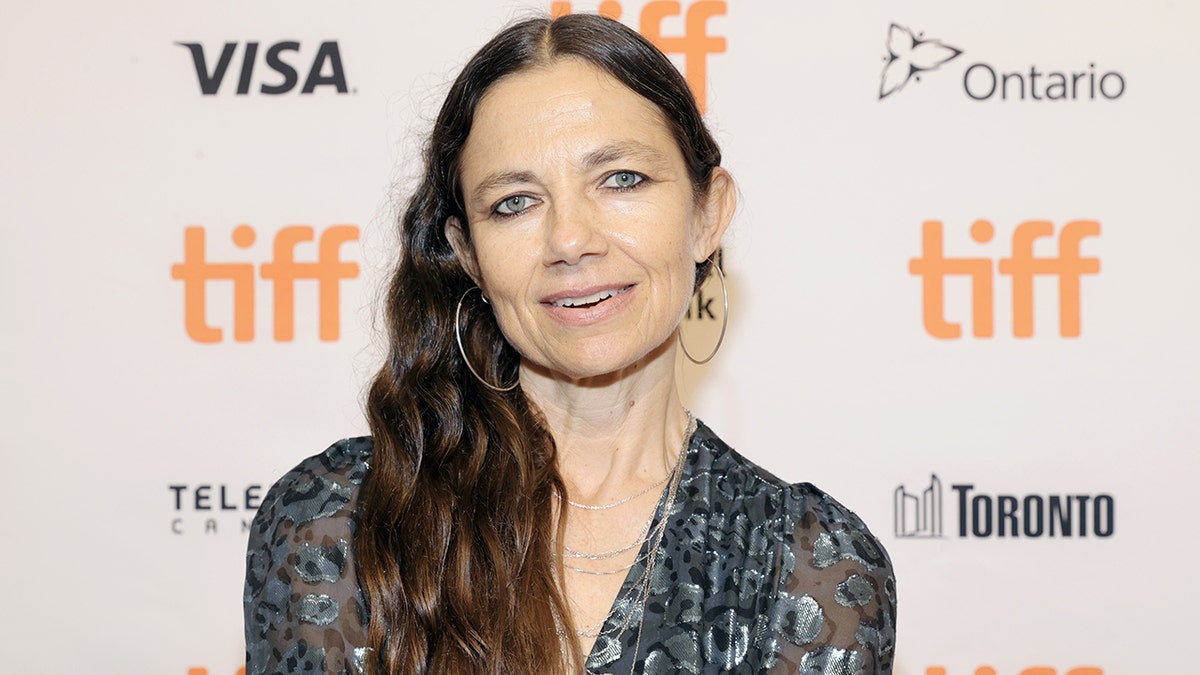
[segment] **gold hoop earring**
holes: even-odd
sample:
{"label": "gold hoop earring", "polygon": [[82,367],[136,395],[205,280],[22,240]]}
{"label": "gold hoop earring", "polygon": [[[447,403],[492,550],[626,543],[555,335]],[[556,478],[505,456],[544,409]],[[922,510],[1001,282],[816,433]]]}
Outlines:
{"label": "gold hoop earring", "polygon": [[686,358],[696,365],[702,365],[708,363],[716,354],[720,348],[726,333],[728,320],[729,300],[725,277],[724,276],[719,265],[710,259],[713,268],[716,272],[722,287],[723,299],[723,317],[721,331],[717,342],[711,353],[706,358],[699,360],[692,356],[688,350],[682,336],[682,329],[677,335],[679,344]]}
{"label": "gold hoop earring", "polygon": [[[455,334],[457,346],[464,363],[472,374],[481,384],[494,391],[501,393],[511,391],[519,385],[519,379],[511,385],[507,387],[499,387],[488,382],[475,370],[468,359],[463,346],[460,327],[460,320],[461,310],[463,302],[469,293],[474,290],[479,290],[482,297],[482,290],[477,287],[472,287],[465,292],[460,298],[456,306],[455,319]],[[484,296],[484,303],[487,303],[486,297]]]}

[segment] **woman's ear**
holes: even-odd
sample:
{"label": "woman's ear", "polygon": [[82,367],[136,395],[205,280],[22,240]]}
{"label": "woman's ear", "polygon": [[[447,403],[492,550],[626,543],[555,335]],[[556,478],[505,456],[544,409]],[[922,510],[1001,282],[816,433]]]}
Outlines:
{"label": "woman's ear", "polygon": [[469,241],[468,235],[459,219],[455,217],[448,218],[444,227],[444,233],[452,249],[467,273],[477,285],[482,287],[480,283],[480,276],[473,248]]}
{"label": "woman's ear", "polygon": [[709,258],[717,249],[726,230],[730,224],[735,210],[737,201],[736,186],[731,175],[723,167],[717,166],[712,169],[708,190],[703,202],[699,207],[699,226],[693,252],[695,262],[699,263]]}

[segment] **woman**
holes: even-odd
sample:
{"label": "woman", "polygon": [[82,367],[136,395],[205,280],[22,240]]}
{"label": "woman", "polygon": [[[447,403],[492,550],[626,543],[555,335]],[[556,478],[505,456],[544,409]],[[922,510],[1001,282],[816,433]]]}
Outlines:
{"label": "woman", "polygon": [[894,584],[887,556],[859,519],[810,484],[787,485],[738,455],[682,407],[674,375],[679,324],[733,214],[735,189],[683,78],[657,49],[620,24],[593,15],[524,21],[503,31],[470,60],[448,93],[426,149],[426,172],[402,219],[403,251],[388,294],[389,353],[368,395],[371,438],[347,439],[301,464],[274,486],[253,523],[245,595],[248,673],[674,673],[683,672],[890,673],[894,638]]}

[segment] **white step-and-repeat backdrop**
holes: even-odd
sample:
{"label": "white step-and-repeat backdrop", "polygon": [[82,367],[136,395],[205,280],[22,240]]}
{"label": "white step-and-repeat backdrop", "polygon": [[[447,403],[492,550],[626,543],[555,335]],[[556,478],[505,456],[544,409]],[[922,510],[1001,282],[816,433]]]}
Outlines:
{"label": "white step-and-repeat backdrop", "polygon": [[[1181,0],[1039,2],[715,0],[592,2],[247,2],[163,3],[14,3],[0,10],[0,237],[3,489],[3,673],[235,675],[242,664],[241,587],[247,525],[268,485],[296,462],[341,437],[363,433],[362,388],[377,364],[376,295],[393,253],[395,210],[415,170],[415,151],[457,67],[502,24],[537,11],[600,11],[635,26],[673,56],[701,99],[743,196],[723,255],[732,301],[729,337],[713,364],[681,370],[691,406],[733,445],[783,477],[817,483],[859,512],[889,548],[899,577],[898,670],[901,675],[1140,675],[1196,672],[1189,637],[1195,629],[1200,418],[1200,4]],[[704,288],[685,329],[697,344],[715,335],[721,304]]]}

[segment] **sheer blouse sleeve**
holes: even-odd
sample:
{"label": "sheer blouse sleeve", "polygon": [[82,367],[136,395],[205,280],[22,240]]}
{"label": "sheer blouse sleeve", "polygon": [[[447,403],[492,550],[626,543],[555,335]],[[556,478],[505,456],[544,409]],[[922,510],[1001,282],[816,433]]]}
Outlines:
{"label": "sheer blouse sleeve", "polygon": [[896,594],[892,565],[882,546],[855,514],[810,484],[793,485],[784,499],[791,501],[794,528],[790,547],[785,546],[780,559],[780,580],[772,621],[776,630],[778,660],[767,670],[773,674],[889,675],[892,671],[895,642]]}
{"label": "sheer blouse sleeve", "polygon": [[304,461],[275,484],[264,499],[251,527],[244,592],[244,608],[247,675],[289,674],[364,675],[367,615],[365,605],[355,574],[351,544],[356,525],[351,511],[366,467],[370,439],[347,439]]}

